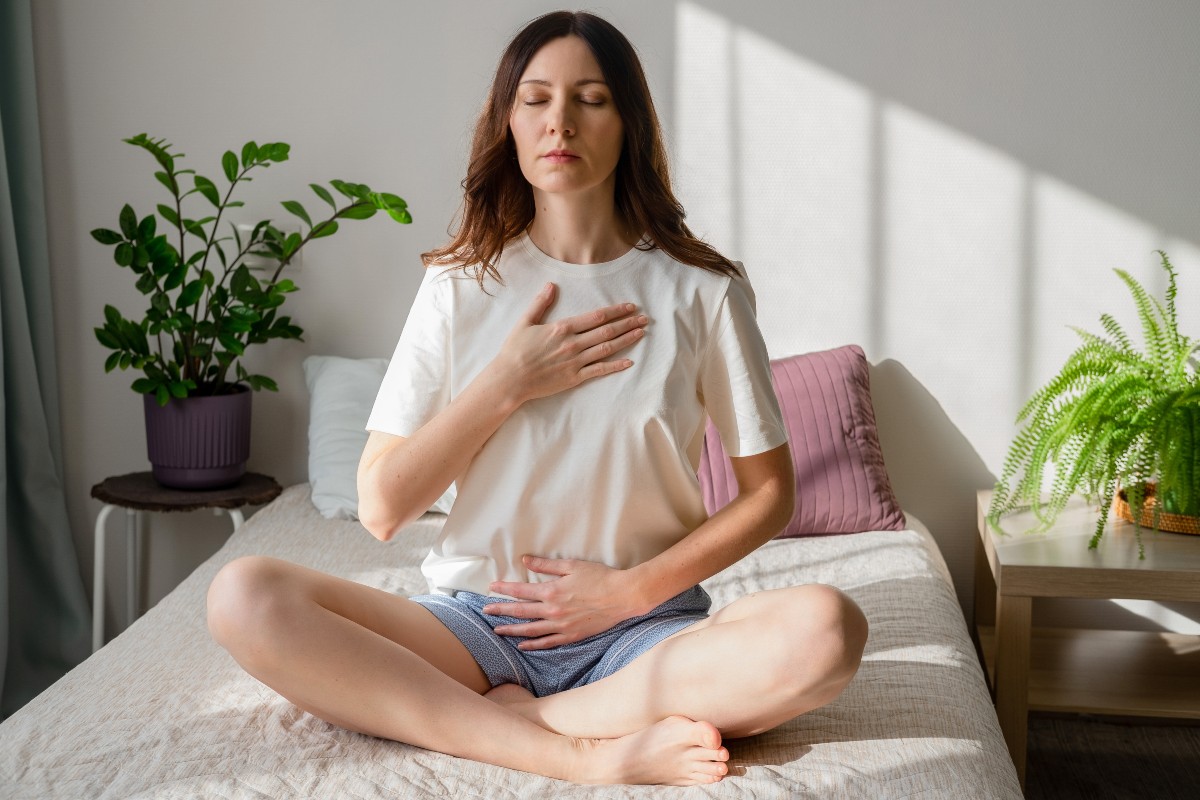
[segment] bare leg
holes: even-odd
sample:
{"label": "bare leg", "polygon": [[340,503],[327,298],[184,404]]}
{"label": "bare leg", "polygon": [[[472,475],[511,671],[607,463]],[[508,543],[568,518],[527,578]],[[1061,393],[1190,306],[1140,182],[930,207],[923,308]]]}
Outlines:
{"label": "bare leg", "polygon": [[572,736],[618,737],[643,728],[655,721],[674,714],[710,721],[727,739],[757,734],[834,700],[856,673],[867,638],[867,622],[860,609],[847,595],[832,587],[817,584],[753,593],[663,641],[618,672],[592,684],[538,699],[519,687],[507,683],[489,692],[487,698],[507,706],[547,729]]}
{"label": "bare leg", "polygon": [[461,757],[583,783],[712,783],[727,773],[727,754],[713,725],[676,716],[657,720],[628,737],[599,741],[582,740],[553,733],[480,695],[489,685],[467,650],[425,608],[404,598],[276,559],[253,557],[234,560],[219,572],[209,589],[208,622],[214,637],[249,673],[304,710],[347,729],[404,742]]}

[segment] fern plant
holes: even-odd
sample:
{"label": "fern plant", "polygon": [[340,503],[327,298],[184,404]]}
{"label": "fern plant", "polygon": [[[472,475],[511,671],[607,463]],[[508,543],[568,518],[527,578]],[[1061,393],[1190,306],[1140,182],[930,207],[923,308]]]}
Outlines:
{"label": "fern plant", "polygon": [[[1161,511],[1200,517],[1200,367],[1195,356],[1200,343],[1179,334],[1176,316],[1176,272],[1161,249],[1161,264],[1169,276],[1165,307],[1124,270],[1114,270],[1131,290],[1144,334],[1145,352],[1137,351],[1120,325],[1107,313],[1099,317],[1108,336],[1101,336],[1071,326],[1084,341],[1058,374],[1032,396],[1020,410],[1016,422],[1029,421],[1011,445],[986,518],[1001,535],[1000,516],[1025,502],[1042,523],[1029,532],[1047,530],[1073,494],[1080,493],[1093,503],[1099,498],[1100,516],[1088,546],[1094,550],[1100,543],[1116,491],[1124,486],[1135,523],[1140,558],[1144,558],[1140,519],[1147,496],[1147,483],[1158,479],[1152,526],[1159,531]],[[1041,502],[1044,473],[1052,461],[1055,475],[1047,502]],[[1024,474],[1010,491],[1009,484],[1022,468]]]}

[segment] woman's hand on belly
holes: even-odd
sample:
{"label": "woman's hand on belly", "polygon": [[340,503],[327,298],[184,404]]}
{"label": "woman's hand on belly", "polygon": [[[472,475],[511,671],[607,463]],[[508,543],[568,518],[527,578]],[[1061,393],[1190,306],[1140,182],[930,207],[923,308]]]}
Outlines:
{"label": "woman's hand on belly", "polygon": [[529,637],[517,646],[523,650],[547,649],[574,642],[602,632],[627,619],[646,612],[626,571],[612,568],[604,564],[582,560],[541,558],[526,555],[523,559],[525,566],[535,573],[559,576],[553,580],[537,583],[495,581],[490,586],[491,591],[518,598],[518,602],[495,603],[484,606],[483,613],[515,617],[531,621],[523,623],[497,626],[494,630],[499,635]]}

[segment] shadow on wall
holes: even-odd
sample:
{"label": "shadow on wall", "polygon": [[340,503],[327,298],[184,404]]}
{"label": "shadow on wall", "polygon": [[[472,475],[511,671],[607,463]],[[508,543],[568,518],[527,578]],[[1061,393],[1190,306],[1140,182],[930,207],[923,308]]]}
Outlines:
{"label": "shadow on wall", "polygon": [[[898,361],[887,359],[870,368],[870,384],[880,442],[892,487],[902,507],[926,525],[935,539],[953,576],[972,576],[976,530],[976,490],[993,486],[996,479],[972,445],[948,416],[938,401],[913,374]],[[966,620],[970,620],[973,612],[973,586],[956,584],[955,589]]]}

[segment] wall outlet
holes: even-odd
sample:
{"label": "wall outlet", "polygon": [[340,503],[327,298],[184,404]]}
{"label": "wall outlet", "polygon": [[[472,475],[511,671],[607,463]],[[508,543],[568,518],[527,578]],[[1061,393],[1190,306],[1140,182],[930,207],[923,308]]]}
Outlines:
{"label": "wall outlet", "polygon": [[[273,272],[277,267],[278,262],[271,258],[247,254],[242,261],[252,272]],[[302,233],[299,221],[284,220],[282,221],[272,221],[273,226],[286,236],[295,233]],[[238,223],[236,227],[244,243],[248,241],[253,232],[255,224],[247,223]],[[293,256],[285,270],[289,272],[298,271],[302,268],[303,250]]]}

